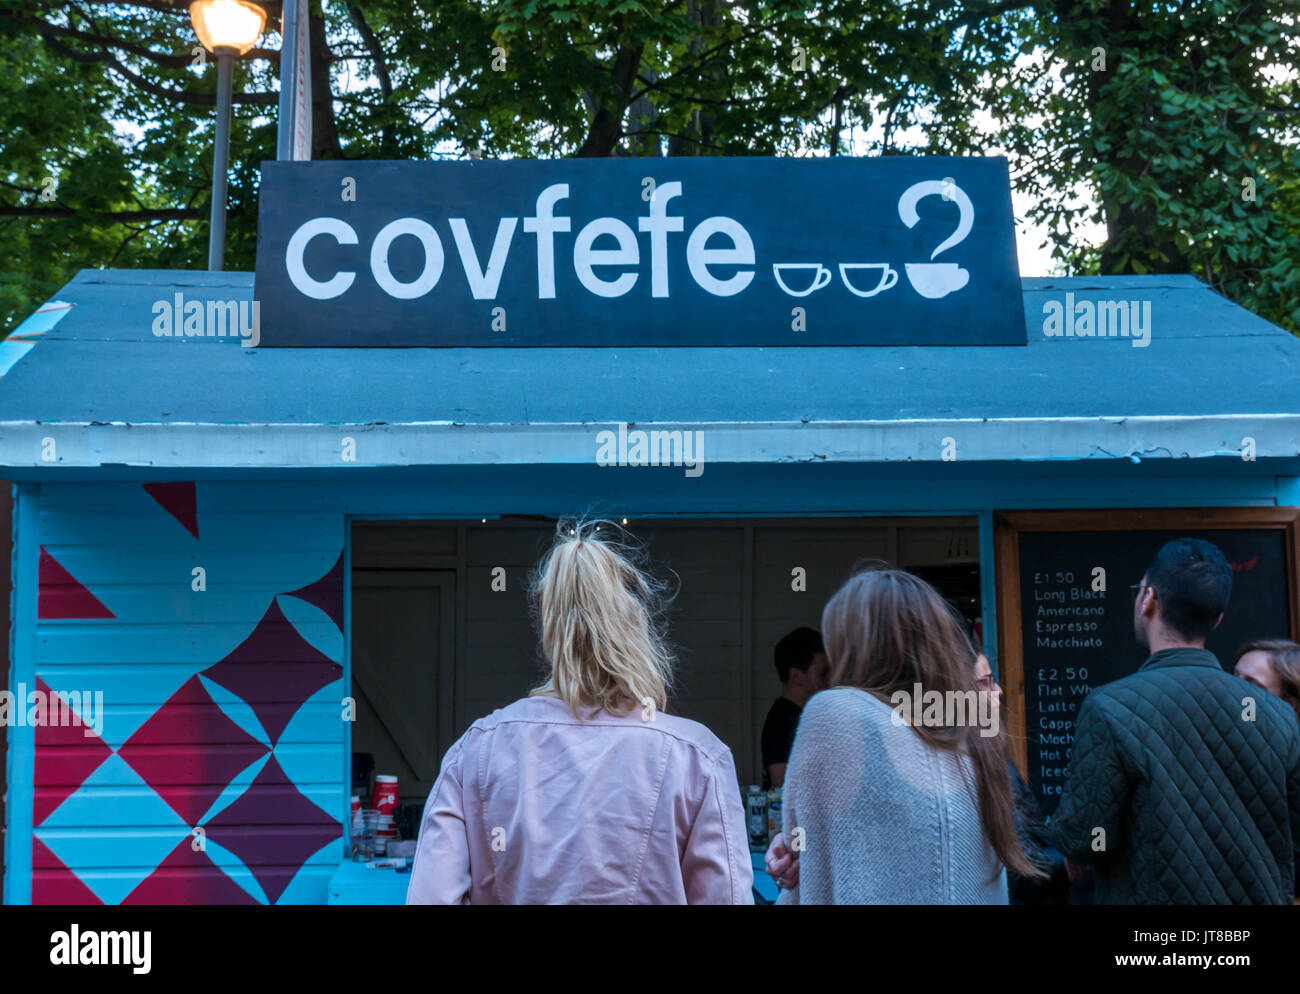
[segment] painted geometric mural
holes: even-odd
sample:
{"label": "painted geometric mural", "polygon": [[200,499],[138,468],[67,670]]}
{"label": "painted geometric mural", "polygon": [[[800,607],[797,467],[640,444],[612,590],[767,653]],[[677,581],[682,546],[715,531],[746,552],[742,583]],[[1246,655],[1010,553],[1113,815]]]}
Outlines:
{"label": "painted geometric mural", "polygon": [[34,729],[32,903],[252,904],[324,903],[328,871],[342,861],[345,773],[340,702],[343,695],[343,578],[341,522],[320,514],[248,513],[223,501],[219,485],[201,486],[188,482],[111,487],[118,533],[105,537],[92,509],[43,506],[35,689],[43,691],[104,690],[102,735],[87,727],[38,727]]}

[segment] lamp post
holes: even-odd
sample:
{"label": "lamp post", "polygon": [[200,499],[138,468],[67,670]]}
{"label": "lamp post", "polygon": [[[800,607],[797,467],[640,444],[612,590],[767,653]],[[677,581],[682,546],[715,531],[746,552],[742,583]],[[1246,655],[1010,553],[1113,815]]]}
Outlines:
{"label": "lamp post", "polygon": [[203,46],[218,58],[217,115],[214,153],[209,246],[209,271],[221,271],[223,267],[232,94],[233,60],[253,47],[263,30],[267,14],[260,6],[247,0],[195,0],[189,7],[193,27]]}

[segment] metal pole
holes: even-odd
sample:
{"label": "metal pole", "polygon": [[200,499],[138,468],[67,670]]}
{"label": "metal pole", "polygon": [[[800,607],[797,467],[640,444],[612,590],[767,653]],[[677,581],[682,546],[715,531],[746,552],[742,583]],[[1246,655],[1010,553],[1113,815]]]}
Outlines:
{"label": "metal pole", "polygon": [[232,105],[234,49],[219,48],[214,53],[218,60],[217,115],[214,151],[210,223],[209,262],[209,271],[223,271],[223,266],[227,197],[227,178]]}
{"label": "metal pole", "polygon": [[291,160],[295,128],[295,95],[297,79],[297,68],[298,0],[283,0],[281,18],[281,41],[279,114],[277,136],[277,160]]}

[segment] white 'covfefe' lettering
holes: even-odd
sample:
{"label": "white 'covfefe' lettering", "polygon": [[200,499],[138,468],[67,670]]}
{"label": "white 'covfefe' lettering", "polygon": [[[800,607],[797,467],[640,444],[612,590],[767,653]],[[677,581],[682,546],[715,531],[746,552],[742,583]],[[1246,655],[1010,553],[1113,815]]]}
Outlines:
{"label": "white 'covfefe' lettering", "polygon": [[[626,223],[611,217],[600,217],[587,224],[578,234],[574,248],[574,267],[579,280],[587,290],[601,297],[616,297],[627,293],[635,283],[638,275],[634,272],[622,274],[613,280],[602,280],[595,275],[592,267],[615,265],[635,266],[639,264],[639,248],[634,232]],[[603,235],[612,236],[618,243],[618,249],[593,249],[594,240]]]}
{"label": "white 'covfefe' lettering", "polygon": [[320,300],[331,299],[344,293],[352,284],[355,278],[355,271],[340,271],[328,281],[317,281],[307,274],[303,261],[306,245],[317,235],[331,235],[340,245],[354,245],[359,242],[354,228],[337,218],[321,217],[309,220],[295,231],[286,248],[286,268],[291,282],[303,295]]}
{"label": "white 'covfefe' lettering", "polygon": [[464,218],[449,218],[448,220],[474,299],[495,299],[506,259],[518,219],[514,217],[502,217],[490,253],[486,272],[480,269],[475,249]]}
{"label": "white 'covfefe' lettering", "polygon": [[[389,222],[374,236],[369,255],[371,274],[379,288],[394,299],[409,300],[425,296],[438,284],[445,267],[445,250],[436,229],[424,220],[405,216]],[[636,284],[641,257],[638,237],[629,224],[615,217],[599,217],[584,225],[573,242],[573,268],[578,280],[588,292],[606,298],[625,296]],[[726,279],[713,275],[710,266],[751,267],[755,264],[754,243],[746,228],[731,216],[712,216],[698,223],[686,242],[686,262],[691,276],[703,290],[716,296],[733,296],[749,286],[755,275],[753,268],[739,269]],[[358,234],[348,223],[333,217],[317,217],[304,222],[291,236],[285,250],[285,267],[291,283],[304,296],[324,301],[344,294],[355,281],[356,271],[340,270],[327,280],[318,280],[307,273],[303,259],[308,245],[318,235],[332,236],[339,245],[358,245]],[[485,267],[481,265],[465,217],[447,219],[473,299],[490,300],[497,296],[519,217],[500,217]],[[538,299],[556,298],[555,234],[571,232],[572,218],[554,215],[556,203],[569,197],[569,183],[556,183],[543,189],[536,199],[535,216],[523,217],[523,230],[537,238]],[[683,194],[682,182],[660,183],[650,203],[648,215],[638,218],[638,230],[649,234],[651,265],[651,296],[669,297],[667,234],[684,231],[684,217],[667,215],[669,201]],[[389,255],[393,242],[404,234],[420,240],[425,256],[422,272],[410,282],[399,281],[390,270]],[[597,277],[595,268],[621,266],[624,270],[612,278]],[[616,248],[595,248],[595,242],[606,235],[614,240]],[[708,242],[716,236],[730,243],[710,248]]]}
{"label": "white 'covfefe' lettering", "polygon": [[658,185],[650,202],[650,216],[638,219],[638,230],[650,232],[651,257],[652,297],[667,297],[669,293],[667,267],[666,232],[680,232],[684,230],[684,222],[682,217],[670,217],[666,215],[668,201],[682,194],[682,182],[674,181]]}
{"label": "white 'covfefe' lettering", "polygon": [[[734,219],[724,216],[714,216],[704,220],[693,230],[687,244],[687,261],[692,276],[703,289],[717,296],[731,296],[745,289],[753,279],[754,271],[740,271],[728,279],[722,280],[716,278],[707,270],[709,265],[753,265],[755,260],[753,243],[746,229]],[[716,233],[731,238],[732,247],[710,249],[706,247],[707,240]]]}
{"label": "white 'covfefe' lettering", "polygon": [[556,232],[567,232],[571,230],[571,221],[568,217],[556,218],[552,213],[556,201],[569,198],[569,184],[552,184],[543,190],[536,200],[536,216],[524,218],[524,232],[536,234],[539,299],[555,299],[555,276],[553,242],[552,235]]}
{"label": "white 'covfefe' lettering", "polygon": [[[412,299],[420,297],[429,292],[438,281],[444,268],[445,257],[441,242],[435,230],[426,222],[410,217],[394,220],[379,231],[372,245],[370,256],[370,266],[377,284],[389,295],[398,299]],[[410,283],[402,283],[394,278],[388,265],[388,255],[392,242],[401,235],[411,235],[421,240],[425,255],[425,266],[420,276]]]}

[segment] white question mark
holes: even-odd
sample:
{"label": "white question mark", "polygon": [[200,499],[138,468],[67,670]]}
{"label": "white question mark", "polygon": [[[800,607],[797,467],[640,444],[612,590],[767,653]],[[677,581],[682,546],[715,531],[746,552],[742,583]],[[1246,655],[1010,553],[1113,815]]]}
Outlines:
{"label": "white question mark", "polygon": [[932,252],[930,259],[964,240],[972,230],[974,217],[973,205],[967,194],[959,187],[950,181],[931,180],[918,182],[904,191],[899,200],[898,211],[901,219],[908,228],[914,227],[920,219],[916,207],[917,203],[926,196],[937,195],[957,204],[960,212],[960,219],[956,230]]}

